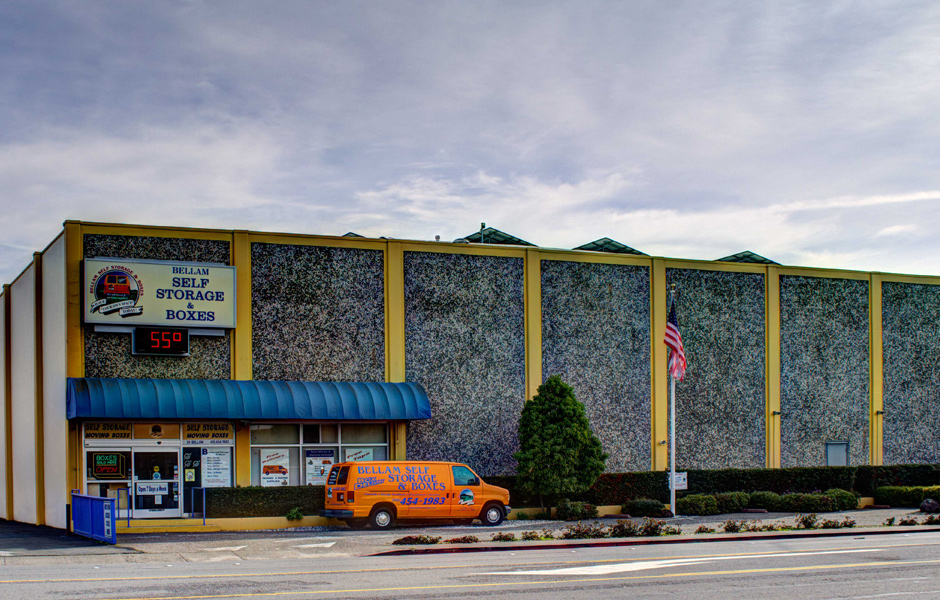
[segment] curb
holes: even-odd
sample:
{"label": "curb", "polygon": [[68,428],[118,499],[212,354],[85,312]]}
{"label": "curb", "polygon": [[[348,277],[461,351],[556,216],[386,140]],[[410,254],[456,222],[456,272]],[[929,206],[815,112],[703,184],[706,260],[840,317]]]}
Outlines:
{"label": "curb", "polygon": [[807,530],[782,533],[769,533],[725,534],[721,536],[700,537],[680,536],[664,539],[650,538],[588,541],[582,540],[567,542],[561,541],[544,543],[535,541],[521,544],[494,543],[496,544],[417,548],[413,547],[374,553],[365,556],[394,556],[511,551],[566,549],[600,547],[662,545],[765,540],[777,540],[814,537],[820,538],[920,533],[940,533],[940,527],[911,527],[896,526],[875,528],[855,528],[839,530]]}

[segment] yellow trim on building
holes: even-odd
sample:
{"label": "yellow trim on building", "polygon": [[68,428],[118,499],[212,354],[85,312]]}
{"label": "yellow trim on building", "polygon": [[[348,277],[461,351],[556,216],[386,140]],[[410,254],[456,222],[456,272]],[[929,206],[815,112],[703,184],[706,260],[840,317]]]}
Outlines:
{"label": "yellow trim on building", "polygon": [[84,344],[82,322],[82,266],[83,248],[82,227],[80,223],[67,221],[65,225],[66,263],[66,305],[67,314],[66,323],[67,345],[67,376],[72,377],[84,377]]}
{"label": "yellow trim on building", "polygon": [[231,262],[236,268],[236,328],[232,332],[232,351],[231,360],[232,378],[236,380],[251,380],[253,376],[252,335],[251,239],[247,231],[234,231],[231,238]]}
{"label": "yellow trim on building", "polygon": [[768,266],[765,282],[765,351],[766,369],[765,373],[766,397],[765,431],[766,437],[766,467],[771,468],[779,468],[781,464],[781,346],[781,315],[779,277],[778,267]]}
{"label": "yellow trim on building", "polygon": [[235,487],[247,487],[251,485],[251,458],[250,435],[250,429],[248,425],[244,423],[236,423],[234,428],[235,440]]}
{"label": "yellow trim on building", "polygon": [[34,394],[35,426],[34,440],[36,463],[35,467],[36,489],[36,525],[45,525],[45,503],[44,416],[43,343],[42,331],[43,325],[43,268],[42,253],[36,251],[33,256],[34,271],[35,275],[34,282],[34,379],[35,390]]}
{"label": "yellow trim on building", "polygon": [[94,222],[72,221],[65,221],[65,226],[74,225],[80,226],[82,233],[86,235],[102,235],[148,237],[192,239],[204,239],[218,241],[231,241],[232,230],[221,230],[217,229],[161,226],[113,224]]}
{"label": "yellow trim on building", "polygon": [[871,273],[857,271],[820,268],[781,266],[777,267],[780,276],[811,277],[833,279],[868,280]]}
{"label": "yellow trim on building", "polygon": [[526,401],[532,399],[537,393],[543,377],[542,348],[542,309],[541,286],[541,260],[538,249],[526,250],[524,269],[525,372]]}
{"label": "yellow trim on building", "polygon": [[905,275],[891,274],[876,272],[872,272],[871,276],[878,276],[881,281],[896,283],[903,283],[919,285],[940,285],[940,277],[936,276],[918,275]]}
{"label": "yellow trim on building", "polygon": [[688,259],[656,258],[664,261],[666,269],[681,269],[748,273],[757,273],[761,274],[765,273],[768,265],[749,263],[737,263],[691,260]]}
{"label": "yellow trim on building", "polygon": [[668,390],[667,349],[664,342],[667,316],[666,264],[663,259],[653,258],[650,281],[651,383],[651,470],[665,470],[668,465]]}
{"label": "yellow trim on building", "polygon": [[267,233],[249,232],[251,243],[266,243],[284,245],[315,246],[375,250],[384,250],[387,244],[385,240],[373,240],[362,238],[310,235]]}
{"label": "yellow trim on building", "polygon": [[517,246],[502,246],[482,244],[456,244],[440,242],[423,242],[402,241],[401,245],[404,252],[425,252],[504,257],[518,258],[525,259],[527,247]]}
{"label": "yellow trim on building", "polygon": [[[386,365],[386,382],[405,382],[405,342],[404,257],[401,242],[389,241],[385,249],[384,274],[385,301]],[[404,421],[393,421],[390,425],[389,434],[390,460],[406,460],[406,447],[407,425]]]}
{"label": "yellow trim on building", "polygon": [[883,393],[883,323],[882,280],[880,275],[872,273],[869,286],[870,332],[869,355],[870,375],[870,465],[883,465],[883,412],[884,408]]}
{"label": "yellow trim on building", "polygon": [[540,254],[541,260],[594,263],[641,266],[649,267],[652,262],[652,258],[648,256],[616,254],[612,253],[603,253],[584,251],[540,250]]}

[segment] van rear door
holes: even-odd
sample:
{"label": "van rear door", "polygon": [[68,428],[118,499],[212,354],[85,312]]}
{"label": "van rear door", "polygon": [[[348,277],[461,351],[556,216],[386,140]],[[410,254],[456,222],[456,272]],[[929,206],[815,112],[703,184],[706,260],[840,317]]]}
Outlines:
{"label": "van rear door", "polygon": [[327,494],[326,503],[331,505],[338,504],[344,504],[347,500],[347,494],[346,490],[349,472],[349,465],[342,466],[337,465],[332,468],[327,481]]}

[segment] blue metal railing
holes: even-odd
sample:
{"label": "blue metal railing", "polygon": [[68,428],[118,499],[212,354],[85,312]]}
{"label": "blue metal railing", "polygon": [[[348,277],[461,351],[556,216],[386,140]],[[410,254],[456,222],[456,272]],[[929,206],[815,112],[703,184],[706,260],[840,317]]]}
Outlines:
{"label": "blue metal railing", "polygon": [[114,498],[106,498],[82,495],[73,490],[71,494],[72,529],[75,534],[111,544],[116,544],[116,506]]}

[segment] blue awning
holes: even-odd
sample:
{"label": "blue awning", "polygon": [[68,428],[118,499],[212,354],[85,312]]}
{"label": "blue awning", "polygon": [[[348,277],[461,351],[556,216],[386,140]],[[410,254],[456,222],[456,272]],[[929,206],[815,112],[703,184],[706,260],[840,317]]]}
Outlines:
{"label": "blue awning", "polygon": [[412,383],[254,381],[212,380],[69,378],[67,386],[67,418],[148,419],[168,420],[172,419],[313,420],[363,420],[372,421],[427,419],[431,417],[430,401],[421,386]]}

